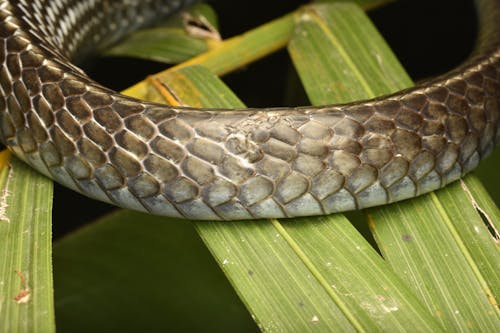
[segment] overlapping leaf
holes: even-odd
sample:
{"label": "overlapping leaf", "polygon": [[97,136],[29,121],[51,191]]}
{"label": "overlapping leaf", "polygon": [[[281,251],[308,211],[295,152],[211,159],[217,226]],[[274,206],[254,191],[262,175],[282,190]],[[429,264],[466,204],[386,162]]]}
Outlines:
{"label": "overlapping leaf", "polygon": [[55,332],[53,303],[51,229],[52,195],[52,182],[10,155],[6,150],[0,154],[0,332]]}

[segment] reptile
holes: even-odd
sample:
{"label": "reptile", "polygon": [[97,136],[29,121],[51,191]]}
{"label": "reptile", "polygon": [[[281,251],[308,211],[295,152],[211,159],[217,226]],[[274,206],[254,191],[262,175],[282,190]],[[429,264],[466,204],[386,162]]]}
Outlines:
{"label": "reptile", "polygon": [[87,56],[113,44],[132,31],[180,9],[190,1],[176,0],[0,0],[0,139],[16,156],[44,174],[67,187],[93,198],[120,206],[159,215],[200,220],[236,220],[321,215],[381,205],[417,196],[440,188],[470,172],[500,142],[500,2],[496,0],[476,0],[479,30],[476,49],[466,62],[450,72],[394,94],[349,104],[261,109],[200,109],[151,103],[124,96],[97,83],[75,64]]}

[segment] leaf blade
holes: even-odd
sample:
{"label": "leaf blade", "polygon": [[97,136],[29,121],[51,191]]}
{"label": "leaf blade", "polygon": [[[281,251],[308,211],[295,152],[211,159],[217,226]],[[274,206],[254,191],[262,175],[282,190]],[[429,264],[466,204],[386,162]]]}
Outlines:
{"label": "leaf blade", "polygon": [[219,41],[206,37],[196,36],[188,32],[187,25],[183,17],[189,17],[212,27],[217,27],[217,16],[211,7],[205,4],[198,4],[188,7],[182,12],[171,17],[162,25],[147,29],[143,29],[132,33],[119,43],[104,51],[105,56],[135,57],[150,60],[171,64],[175,64],[189,59],[207,51],[216,46]]}
{"label": "leaf blade", "polygon": [[56,290],[55,301],[58,329],[62,331],[79,332],[153,332],[161,330],[180,332],[258,332],[256,326],[198,236],[192,225],[180,220],[164,218],[127,210],[118,210],[54,242],[54,265]]}
{"label": "leaf blade", "polygon": [[[278,329],[289,331],[332,330],[336,328],[351,331],[355,328],[362,331],[378,329],[372,324],[361,323],[353,316],[348,314],[346,319],[345,314],[329,296],[327,291],[320,284],[312,283],[307,276],[309,272],[307,267],[296,255],[288,242],[281,237],[276,238],[280,228],[278,221],[248,221],[237,223],[209,222],[194,222],[199,233],[226,273],[247,306],[254,315],[259,326],[265,330]],[[232,93],[228,92],[203,95],[216,89],[225,89],[221,82],[206,69],[199,66],[193,66],[168,71],[159,77],[165,85],[169,87],[168,91],[174,93],[183,91],[187,86],[181,83],[187,78],[191,78],[188,90],[198,89],[196,93],[186,94],[181,103],[190,105],[202,102],[204,107],[241,107],[245,106]],[[300,309],[307,298],[310,302],[312,309]],[[293,292],[282,292],[284,280]],[[294,314],[294,320],[284,320],[290,312]],[[251,263],[251,275],[245,267]],[[221,100],[220,96],[231,96]],[[231,255],[234,251],[238,256]]]}
{"label": "leaf blade", "polygon": [[52,182],[47,178],[37,173],[17,159],[8,157],[9,153],[5,151],[2,154],[2,167],[3,179],[1,199],[2,203],[0,223],[0,319],[0,330],[7,332],[55,332],[53,301],[51,248],[51,228]]}
{"label": "leaf blade", "polygon": [[[309,96],[313,103],[325,104],[329,102],[331,97],[340,102],[369,98],[403,89],[411,85],[411,81],[387,46],[376,36],[369,36],[369,25],[361,25],[362,13],[347,14],[351,5],[337,5],[338,11],[331,12],[320,6],[313,7],[305,18],[307,29],[315,29],[310,25],[316,20],[321,22],[317,30],[318,36],[312,39],[310,34],[302,32],[297,40],[292,40],[289,50],[296,64]],[[404,241],[401,241],[405,224],[411,224],[413,215],[425,216],[429,219],[419,219],[420,224],[428,224],[431,233],[433,220],[450,221],[446,213],[433,216],[432,211],[437,210],[443,212],[442,202],[446,200],[441,194],[438,200],[435,194],[431,194],[432,202],[427,208],[429,212],[416,212],[426,206],[415,206],[411,214],[401,214],[400,204],[369,210],[372,229],[384,255],[388,256],[387,245],[397,241],[398,246],[393,248],[390,255],[400,257],[400,261],[391,265],[397,273],[413,268],[415,278],[410,283],[413,287],[420,283],[434,279],[436,284],[435,289],[443,285],[435,276],[419,275],[418,265],[431,262],[431,255],[421,248],[423,258],[411,257],[416,250],[406,251]],[[481,310],[482,315],[478,323],[484,324],[483,329],[493,329],[496,324],[495,319],[489,320],[489,308],[481,290],[488,295],[492,294],[489,288],[494,286],[497,278],[493,267],[498,266],[498,256],[492,254],[498,254],[491,242],[488,247],[472,259],[468,252],[461,252],[470,258],[466,261],[460,261],[461,267],[471,267],[465,270],[468,274],[462,284],[472,283],[475,287],[476,294],[462,295],[462,299],[452,303],[456,305],[462,305],[473,298]],[[297,48],[303,44],[314,49],[326,44],[331,44],[331,52],[321,51],[318,64],[310,61],[311,57],[297,54]],[[421,299],[427,304],[447,304],[451,308],[450,303],[445,292],[431,296],[417,287]],[[345,87],[346,82],[353,82],[347,88],[334,90],[322,83],[327,72],[332,73],[333,82]],[[467,320],[458,323],[453,320],[443,321],[441,315],[434,315],[449,329],[467,326]],[[429,242],[429,247],[442,245],[444,242],[431,238],[419,237],[419,242]],[[446,265],[442,262],[432,267],[446,277],[449,272],[443,269]],[[455,237],[456,243],[449,242],[448,251],[456,245],[463,250],[465,246],[461,246],[460,237]],[[452,195],[455,200],[465,193],[456,188]],[[483,262],[481,274],[474,263],[476,259]],[[474,247],[475,239],[465,237],[469,247]],[[463,230],[459,225],[456,229],[447,229],[452,233],[443,237],[450,237],[454,230]],[[464,271],[459,270],[448,277],[460,276]],[[490,284],[482,277],[482,273],[488,274]],[[492,305],[496,304],[494,298],[488,297]],[[476,317],[469,311],[469,319]],[[316,71],[311,71],[310,66],[316,66]],[[447,211],[454,210],[452,206],[445,209]],[[379,225],[388,226],[383,231]],[[333,64],[337,69],[327,68]],[[396,217],[391,217],[391,208]],[[478,217],[475,211],[470,216]],[[481,221],[476,220],[478,225],[482,225]],[[468,306],[464,305],[464,313]],[[322,74],[320,68],[325,68]],[[452,191],[450,186],[446,191]],[[450,294],[452,289],[447,289]],[[432,306],[428,309],[433,311]]]}
{"label": "leaf blade", "polygon": [[[195,222],[197,228],[207,245],[223,267],[244,301],[264,329],[276,328],[277,321],[269,318],[268,313],[273,313],[276,318],[280,318],[280,328],[286,330],[333,329],[335,323],[343,322],[343,329],[351,329],[351,324],[357,331],[380,331],[382,326],[392,327],[390,323],[406,322],[410,316],[398,321],[397,317],[387,312],[388,306],[374,297],[365,303],[365,308],[359,306],[365,290],[361,291],[354,297],[346,297],[330,286],[332,280],[347,290],[359,284],[360,279],[367,285],[367,280],[363,278],[353,278],[344,283],[330,269],[320,266],[319,261],[323,259],[313,252],[313,247],[307,247],[308,242],[318,246],[318,234],[311,231],[320,228],[329,236],[334,237],[336,233],[343,233],[346,239],[362,244],[367,243],[359,234],[341,215],[323,219],[297,220],[287,223],[276,220],[238,223],[234,224],[211,222]],[[222,88],[220,82],[202,67],[186,67],[176,70],[171,70],[161,76],[162,84],[168,86],[168,92],[175,94],[185,89],[189,90],[182,102],[189,105],[197,104],[204,92],[209,94],[202,97],[204,107],[242,107],[242,103],[238,101],[234,95],[229,99],[219,99],[228,93],[214,93],[213,87]],[[380,268],[382,283],[398,290],[394,293],[375,288],[381,297],[396,299],[400,308],[412,313],[423,309],[415,299],[411,302],[402,299],[402,295],[412,297],[388,271]],[[423,330],[440,330],[425,313],[422,317],[412,316]],[[241,271],[244,264],[253,263],[252,271],[266,276],[257,282],[252,282]],[[298,303],[303,303],[306,298],[313,304],[324,304],[305,315],[294,309]],[[367,244],[368,253],[364,261],[375,261],[380,267],[386,265]],[[267,247],[263,250],[263,244],[270,244],[275,234],[286,242],[277,247]],[[337,246],[333,261],[346,257],[346,246]],[[283,288],[279,281],[285,282],[286,286],[292,286],[296,293],[290,294],[274,292]],[[251,241],[252,246],[243,250],[240,240],[244,236],[246,244]],[[309,275],[315,278],[315,282],[299,279],[304,275]],[[333,246],[324,238],[321,247],[325,249]],[[231,261],[226,257],[232,252],[238,252],[239,256],[232,256]],[[284,320],[291,311],[295,320]],[[229,262],[237,263],[235,268],[223,264]],[[190,83],[185,86],[186,76],[191,78]],[[348,267],[349,262],[344,262],[344,269],[350,271]],[[367,307],[376,312],[367,315]],[[330,313],[324,313],[323,308],[328,308]],[[257,232],[261,237],[252,238]],[[379,316],[383,318],[377,321],[374,317]],[[193,94],[194,87],[198,87],[197,91]],[[300,237],[305,233],[309,237]]]}

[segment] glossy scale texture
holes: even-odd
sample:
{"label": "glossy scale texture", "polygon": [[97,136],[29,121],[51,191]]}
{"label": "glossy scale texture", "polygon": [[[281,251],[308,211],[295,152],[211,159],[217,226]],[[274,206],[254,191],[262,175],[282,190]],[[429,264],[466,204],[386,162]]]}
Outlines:
{"label": "glossy scale texture", "polygon": [[183,1],[27,0],[0,0],[0,139],[21,159],[53,179],[88,196],[120,206],[166,216],[212,220],[233,220],[271,217],[275,218],[324,214],[363,208],[410,198],[439,188],[457,179],[477,166],[480,160],[493,150],[500,137],[500,49],[499,45],[500,6],[498,0],[478,1],[481,25],[477,52],[461,67],[432,81],[393,95],[345,105],[275,109],[207,110],[171,107],[128,98],[99,85],[70,61],[111,44],[128,32],[182,7]]}

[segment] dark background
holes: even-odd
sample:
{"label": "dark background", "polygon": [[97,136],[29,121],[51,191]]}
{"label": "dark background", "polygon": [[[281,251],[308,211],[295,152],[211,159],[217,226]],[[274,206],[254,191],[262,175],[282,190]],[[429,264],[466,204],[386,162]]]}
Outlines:
{"label": "dark background", "polygon": [[[473,48],[476,31],[476,20],[473,0],[412,0],[403,0],[369,12],[370,17],[391,46],[403,65],[415,81],[421,80],[449,70],[464,60]],[[307,102],[301,98],[301,92],[291,100],[285,93],[287,82],[294,73],[286,52],[281,51],[248,67],[226,76],[224,80],[247,105],[255,107],[264,106],[274,106]],[[221,31],[224,38],[236,35],[289,12],[308,1],[295,0],[277,1],[261,0],[241,1],[214,1],[213,6],[218,14]],[[54,237],[57,238],[113,209],[113,207],[84,197],[60,186],[56,185],[54,203]],[[166,65],[145,61],[120,58],[102,58],[95,61],[85,69],[97,81],[116,90],[121,90],[143,79],[145,76],[165,69]],[[269,80],[269,72],[273,72],[273,79]]]}

